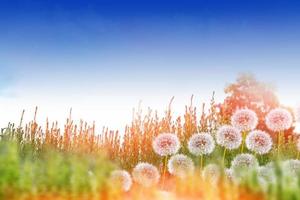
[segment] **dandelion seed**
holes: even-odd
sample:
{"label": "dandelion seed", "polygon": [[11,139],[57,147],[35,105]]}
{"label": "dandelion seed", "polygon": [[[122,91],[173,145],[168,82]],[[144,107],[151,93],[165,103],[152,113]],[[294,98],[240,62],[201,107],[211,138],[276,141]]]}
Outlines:
{"label": "dandelion seed", "polygon": [[278,132],[286,130],[290,128],[292,124],[293,119],[291,114],[288,110],[280,108],[278,108],[271,110],[267,115],[265,121],[267,126],[271,131]]}
{"label": "dandelion seed", "polygon": [[154,152],[161,156],[167,156],[172,155],[177,153],[180,147],[180,143],[178,138],[175,134],[169,133],[162,133],[155,138],[152,144]]}
{"label": "dandelion seed", "polygon": [[236,149],[240,146],[242,141],[242,137],[240,131],[237,129],[231,126],[226,125],[224,126],[223,126],[217,131],[216,136],[216,142],[220,145],[227,149],[231,150]]}
{"label": "dandelion seed", "polygon": [[233,169],[229,168],[226,168],[224,171],[225,178],[229,181],[235,183],[237,182],[237,178],[235,177]]}
{"label": "dandelion seed", "polygon": [[241,110],[237,110],[232,116],[231,119],[231,123],[233,126],[241,131],[249,131],[255,129],[258,123],[258,119],[256,114],[253,110],[247,109],[239,109]]}
{"label": "dandelion seed", "polygon": [[299,183],[300,177],[299,178],[300,170],[300,160],[293,159],[289,159],[281,162],[280,166],[282,173],[283,176],[282,177],[285,184],[289,186],[287,187],[299,187]]}
{"label": "dandelion seed", "polygon": [[273,161],[269,162],[264,166],[272,170],[276,169],[275,168],[275,165]]}
{"label": "dandelion seed", "polygon": [[178,154],[171,157],[168,163],[168,170],[170,174],[177,176],[181,178],[184,178],[190,175],[194,172],[194,169],[195,167],[193,162],[192,159],[185,155],[181,154]]}
{"label": "dandelion seed", "polygon": [[153,165],[148,163],[140,163],[136,165],[132,172],[133,180],[139,184],[145,187],[150,187],[155,185],[158,183],[160,176],[158,169]]}
{"label": "dandelion seed", "polygon": [[276,177],[274,168],[267,165],[263,166],[258,167],[258,168],[257,172],[258,178],[263,180],[267,183],[275,183],[276,179]]}
{"label": "dandelion seed", "polygon": [[132,179],[130,175],[127,171],[123,170],[116,170],[112,172],[111,175],[110,179],[114,185],[120,186],[123,191],[129,191],[132,185]]}
{"label": "dandelion seed", "polygon": [[256,168],[258,167],[258,162],[256,158],[251,154],[245,153],[241,154],[240,154],[236,156],[233,160],[231,164],[233,168],[234,170],[234,168],[238,168],[242,167],[249,168],[251,167]]}
{"label": "dandelion seed", "polygon": [[256,153],[260,154],[264,154],[268,153],[271,149],[273,144],[272,139],[269,134],[263,131],[257,130],[256,130],[249,133],[246,138],[246,145],[248,149],[255,152]]}
{"label": "dandelion seed", "polygon": [[291,113],[288,110],[280,108],[276,108],[276,109],[271,110],[267,115],[265,119],[266,124],[269,129],[275,132],[280,132],[278,133],[277,142],[277,155],[280,156],[280,150],[283,137],[284,132],[283,131],[288,129],[291,127],[293,120]]}
{"label": "dandelion seed", "polygon": [[284,171],[285,172],[290,174],[296,176],[300,173],[300,160],[292,159],[288,160],[287,160],[282,163],[282,168]]}
{"label": "dandelion seed", "polygon": [[221,171],[219,166],[215,164],[207,164],[209,165],[205,166],[202,172],[202,175],[205,180],[207,180],[213,184],[216,184],[220,178],[221,174]]}
{"label": "dandelion seed", "polygon": [[245,175],[250,171],[248,170],[253,170],[257,169],[259,165],[257,159],[251,154],[245,153],[237,155],[232,161],[231,164],[231,168],[233,169],[235,176],[239,177]]}
{"label": "dandelion seed", "polygon": [[206,155],[212,153],[215,147],[215,143],[213,138],[210,134],[206,133],[196,133],[198,134],[194,134],[189,140],[188,144],[188,148],[191,154],[198,156],[201,155]]}

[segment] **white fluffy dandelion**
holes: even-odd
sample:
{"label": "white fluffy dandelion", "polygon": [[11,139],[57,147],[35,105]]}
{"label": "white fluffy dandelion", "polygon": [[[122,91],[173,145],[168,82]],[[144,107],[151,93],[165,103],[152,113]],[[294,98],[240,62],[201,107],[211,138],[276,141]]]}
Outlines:
{"label": "white fluffy dandelion", "polygon": [[291,187],[298,187],[299,182],[300,168],[300,160],[294,159],[290,159],[282,162],[280,166],[283,174],[283,180],[285,183],[285,184],[290,186]]}
{"label": "white fluffy dandelion", "polygon": [[291,113],[288,110],[280,108],[276,108],[276,109],[271,110],[267,115],[265,119],[266,124],[269,129],[275,132],[283,131],[288,129],[291,127],[293,120]]}
{"label": "white fluffy dandelion", "polygon": [[158,169],[153,165],[148,163],[140,163],[136,165],[132,172],[133,180],[139,184],[145,187],[150,187],[158,183],[160,176]]}
{"label": "white fluffy dandelion", "polygon": [[229,150],[236,149],[241,145],[242,140],[242,136],[239,130],[231,126],[226,125],[224,126],[223,126],[217,131],[216,136],[216,142],[220,145]]}
{"label": "white fluffy dandelion", "polygon": [[169,133],[162,133],[155,138],[152,144],[154,152],[161,156],[165,156],[172,155],[177,153],[180,147],[180,143],[178,138],[175,134]]}
{"label": "white fluffy dandelion", "polygon": [[271,183],[275,183],[276,179],[275,171],[274,168],[267,165],[263,166],[258,167],[257,171],[257,175],[259,180],[264,180],[261,182]]}
{"label": "white fluffy dandelion", "polygon": [[177,176],[181,178],[184,178],[190,175],[194,172],[195,167],[193,162],[192,159],[185,155],[181,154],[176,154],[178,155],[173,155],[168,162],[168,170],[170,174]]}
{"label": "white fluffy dandelion", "polygon": [[275,164],[272,160],[271,162],[269,162],[266,164],[264,166],[272,170],[275,170]]}
{"label": "white fluffy dandelion", "polygon": [[253,110],[247,109],[242,109],[238,110],[232,115],[231,120],[231,124],[235,127],[241,131],[249,131],[255,129],[258,123],[258,119],[256,114]]}
{"label": "white fluffy dandelion", "polygon": [[228,168],[224,169],[224,174],[226,179],[231,182],[237,184],[238,182],[238,178],[236,177],[232,168]]}
{"label": "white fluffy dandelion", "polygon": [[115,185],[120,186],[120,188],[124,191],[129,191],[132,185],[132,179],[130,175],[127,171],[123,170],[113,170],[110,177],[111,182]]}
{"label": "white fluffy dandelion", "polygon": [[191,154],[198,156],[201,155],[206,155],[212,153],[215,147],[215,142],[212,136],[208,133],[198,133],[193,135],[192,135],[188,142],[188,148]]}
{"label": "white fluffy dandelion", "polygon": [[293,175],[297,176],[300,172],[300,160],[294,159],[289,159],[291,160],[287,160],[282,163],[282,167],[283,171],[292,175]]}
{"label": "white fluffy dandelion", "polygon": [[233,159],[231,163],[231,167],[234,171],[235,175],[239,176],[245,174],[243,173],[247,173],[250,170],[255,170],[259,167],[257,159],[251,154],[245,153],[237,155],[234,159]]}
{"label": "white fluffy dandelion", "polygon": [[219,166],[215,164],[207,164],[209,165],[205,166],[202,172],[202,175],[204,179],[209,181],[213,184],[216,184],[220,178],[221,174],[221,170]]}
{"label": "white fluffy dandelion", "polygon": [[260,154],[264,154],[268,153],[271,149],[273,144],[272,139],[269,134],[263,131],[259,130],[256,130],[249,133],[246,138],[246,145],[248,149],[255,152],[256,153]]}

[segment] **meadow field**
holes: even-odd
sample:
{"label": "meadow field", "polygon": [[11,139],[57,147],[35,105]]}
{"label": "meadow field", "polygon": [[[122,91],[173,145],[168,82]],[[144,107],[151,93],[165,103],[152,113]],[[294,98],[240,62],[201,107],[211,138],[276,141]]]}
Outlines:
{"label": "meadow field", "polygon": [[223,102],[215,102],[214,94],[209,103],[197,105],[193,100],[193,95],[182,116],[174,116],[172,109],[172,98],[163,116],[159,116],[156,111],[150,109],[145,112],[139,109],[135,112],[132,123],[126,126],[124,131],[113,131],[105,127],[101,133],[96,132],[95,124],[88,124],[82,121],[78,124],[74,124],[71,112],[63,127],[57,122],[47,122],[45,127],[41,127],[36,120],[37,110],[31,122],[23,122],[23,113],[18,124],[9,124],[1,129],[0,140],[0,199],[34,199],[38,200],[51,199],[59,200],[72,199],[91,199],[116,200],[120,199],[149,200],[161,199],[188,200],[252,200],[300,200],[300,142],[298,134],[295,130],[295,125],[298,117],[292,108],[280,105],[280,101],[268,86],[256,80],[252,77],[242,76],[225,88],[226,98]]}

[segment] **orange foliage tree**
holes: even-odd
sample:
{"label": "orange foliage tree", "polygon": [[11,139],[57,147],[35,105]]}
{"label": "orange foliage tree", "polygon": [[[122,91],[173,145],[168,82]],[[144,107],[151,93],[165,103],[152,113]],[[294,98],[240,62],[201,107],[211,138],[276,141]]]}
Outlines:
{"label": "orange foliage tree", "polygon": [[[243,74],[239,75],[235,82],[230,84],[226,87],[224,91],[227,96],[223,103],[219,104],[220,109],[220,113],[224,121],[228,123],[230,122],[230,118],[234,112],[238,109],[244,108],[248,108],[254,110],[257,114],[259,121],[257,129],[258,129],[270,132],[265,124],[265,117],[268,112],[273,109],[280,106],[280,103],[274,91],[274,89],[271,85],[258,81],[253,75],[249,74]],[[293,132],[294,128],[293,126],[290,130],[286,131],[286,134],[289,135]]]}

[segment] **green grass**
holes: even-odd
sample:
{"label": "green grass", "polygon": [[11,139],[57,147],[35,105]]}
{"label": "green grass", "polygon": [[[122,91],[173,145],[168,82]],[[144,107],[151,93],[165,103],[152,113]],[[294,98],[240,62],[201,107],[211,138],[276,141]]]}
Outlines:
{"label": "green grass", "polygon": [[[2,129],[0,136],[0,199],[101,199],[110,200],[123,199],[124,196],[131,199],[139,199],[141,196],[137,198],[133,198],[136,192],[141,193],[136,184],[129,194],[119,193],[109,181],[110,172],[117,167],[113,162],[112,159],[108,159],[102,151],[97,151],[91,152],[71,150],[67,151],[58,147],[45,144],[37,144],[37,140],[28,140],[24,139],[22,129],[17,129],[10,125],[7,129]],[[258,195],[257,200],[263,199],[270,200],[300,200],[300,177],[293,182],[292,176],[286,176],[286,171],[277,165],[275,172],[277,182],[263,187],[260,185],[256,172],[249,172],[246,177],[238,187],[239,199],[253,199],[252,195]],[[297,155],[294,140],[290,139],[281,150],[282,155],[279,160],[295,159]],[[223,147],[217,146],[214,152],[210,156],[205,156],[204,165],[211,163],[222,164]],[[187,179],[178,184],[180,186],[178,191],[172,191],[175,193],[181,190],[185,191],[182,186],[187,187],[187,191],[198,194],[208,191],[203,190],[200,182],[199,188],[192,183],[188,183]],[[257,157],[261,166],[271,161],[277,161],[277,150],[275,146],[269,154]],[[227,151],[225,167],[230,167],[230,162],[236,155],[240,153],[240,149],[232,151]],[[211,190],[214,193],[228,193],[229,199],[233,200],[232,194],[222,189],[224,184],[221,180],[220,187]],[[184,145],[180,152],[192,157],[199,170],[199,158],[191,156]],[[243,194],[250,195],[250,198],[243,197]],[[244,153],[250,152],[246,148]],[[158,167],[159,160],[155,163]],[[187,185],[192,185],[190,190]],[[183,195],[188,195],[188,193],[183,192]],[[116,159],[115,163],[120,163]],[[195,191],[191,190],[198,190],[201,192]]]}
{"label": "green grass", "polygon": [[47,194],[63,196],[67,198],[75,198],[84,195],[90,195],[94,197],[102,196],[107,187],[106,181],[108,178],[110,171],[114,168],[113,164],[102,155],[84,154],[63,152],[52,148],[46,148],[41,151],[37,151],[29,144],[19,144],[15,141],[7,140],[4,137],[0,142],[0,199],[19,199],[29,197],[36,197]]}

